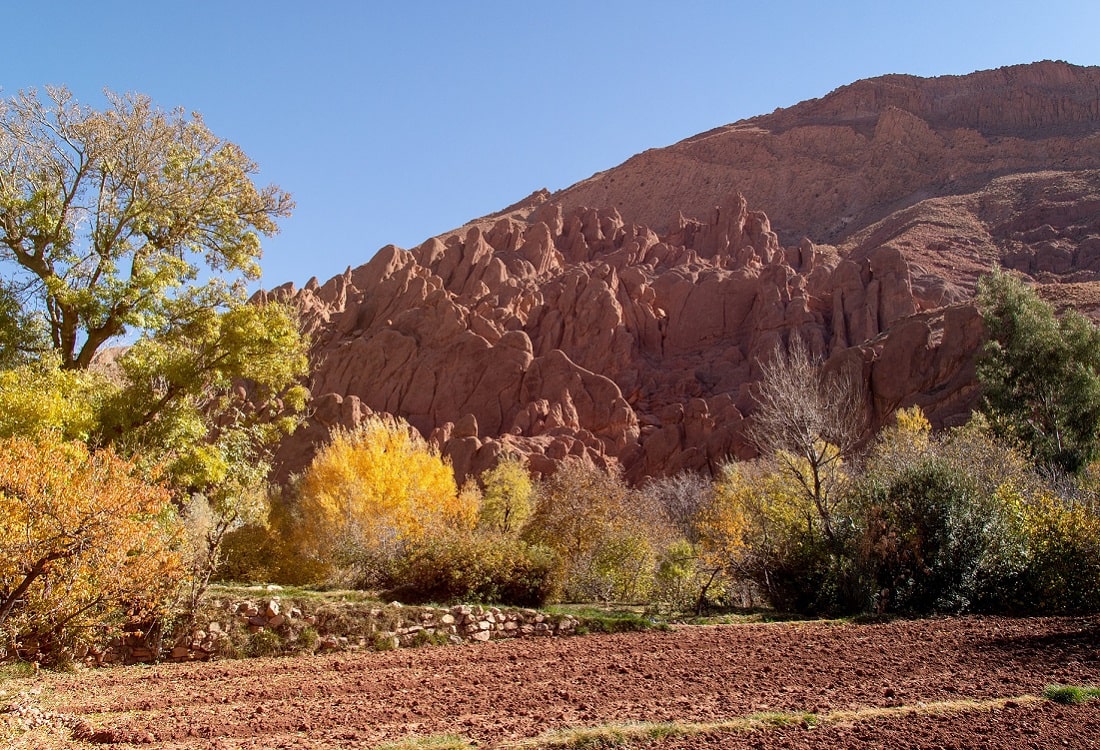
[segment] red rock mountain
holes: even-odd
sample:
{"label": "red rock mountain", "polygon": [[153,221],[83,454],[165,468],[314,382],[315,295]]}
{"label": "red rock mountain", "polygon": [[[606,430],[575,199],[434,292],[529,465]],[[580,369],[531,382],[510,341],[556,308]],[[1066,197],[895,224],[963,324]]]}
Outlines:
{"label": "red rock mountain", "polygon": [[823,97],[646,152],[556,194],[540,191],[522,202],[407,251],[388,245],[366,264],[297,291],[290,284],[265,294],[298,304],[312,340],[314,415],[280,450],[281,476],[301,469],[334,425],[353,425],[371,411],[399,414],[444,448],[460,475],[490,467],[505,450],[528,454],[534,471],[548,473],[569,456],[622,466],[631,480],[688,469],[710,470],[729,457],[750,456],[743,432],[754,406],[750,390],[764,359],[796,333],[819,355],[865,382],[871,423],[880,425],[896,407],[919,403],[937,426],[963,422],[977,398],[972,360],[982,340],[982,323],[970,300],[977,276],[997,263],[1029,275],[1054,299],[1092,311],[1100,299],[1100,69],[1047,62],[928,80],[897,74],[858,82]]}

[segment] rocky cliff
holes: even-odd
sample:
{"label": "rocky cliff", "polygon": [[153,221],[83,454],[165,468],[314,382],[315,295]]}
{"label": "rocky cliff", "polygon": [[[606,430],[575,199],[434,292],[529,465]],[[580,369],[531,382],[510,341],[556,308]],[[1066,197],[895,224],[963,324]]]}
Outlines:
{"label": "rocky cliff", "polygon": [[297,303],[313,341],[314,416],[279,450],[280,475],[301,469],[334,424],[352,425],[374,410],[401,415],[445,449],[459,474],[485,469],[507,450],[528,454],[534,471],[547,474],[569,456],[622,466],[631,480],[688,469],[711,470],[726,458],[752,455],[743,434],[761,361],[796,334],[833,367],[847,371],[867,385],[867,412],[877,426],[898,406],[919,403],[937,426],[964,421],[976,397],[972,360],[983,336],[979,316],[969,301],[977,275],[996,264],[1020,271],[1058,291],[1051,297],[1092,310],[1100,293],[1100,70],[1049,62],[941,79],[888,76],[852,84],[825,97],[722,128],[640,156],[554,195],[541,191],[501,212],[409,250],[386,246],[367,264],[299,290],[287,285],[265,294]]}

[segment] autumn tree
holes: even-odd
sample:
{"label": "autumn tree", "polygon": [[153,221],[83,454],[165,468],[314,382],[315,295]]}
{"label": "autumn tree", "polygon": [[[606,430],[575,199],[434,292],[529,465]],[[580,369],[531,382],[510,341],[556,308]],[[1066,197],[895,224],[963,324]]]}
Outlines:
{"label": "autumn tree", "polygon": [[57,439],[91,442],[100,431],[103,403],[115,390],[116,384],[101,372],[61,370],[55,357],[48,355],[39,360],[24,363],[9,369],[0,369],[0,437],[53,435]]}
{"label": "autumn tree", "polygon": [[665,545],[672,541],[673,534],[661,516],[659,509],[647,503],[627,486],[618,471],[605,469],[581,462],[565,464],[537,485],[535,510],[524,532],[524,539],[554,550],[561,560],[564,596],[574,600],[635,600],[647,597],[652,586],[658,558]]}
{"label": "autumn tree", "polygon": [[[226,430],[247,425],[259,451],[289,427],[306,394],[297,384],[306,372],[305,348],[294,311],[281,304],[247,305],[245,282],[259,278],[260,236],[277,232],[276,220],[292,209],[291,197],[275,186],[257,188],[252,179],[259,169],[237,146],[211,133],[198,114],[159,110],[146,96],[106,94],[108,105],[102,112],[76,103],[67,89],[50,87],[44,101],[32,90],[0,103],[0,263],[5,275],[0,288],[0,360],[12,367],[33,364],[41,381],[52,381],[71,395],[74,383],[41,371],[50,363],[63,370],[89,370],[106,343],[125,335],[136,341],[116,360],[113,383],[100,382],[95,421],[79,438],[160,463],[169,461],[182,489],[200,490],[217,468],[226,455],[213,456],[211,447]],[[247,382],[245,398],[233,398],[235,387]],[[14,384],[7,400],[21,397]]]}
{"label": "autumn tree", "polygon": [[655,509],[665,524],[681,538],[665,547],[658,564],[657,585],[654,594],[659,603],[676,610],[694,609],[700,615],[708,603],[729,593],[722,584],[726,583],[727,558],[707,554],[702,544],[705,531],[706,516],[715,504],[715,485],[712,479],[698,472],[683,471],[675,475],[652,478],[639,489],[639,494],[647,507]]}
{"label": "autumn tree", "polygon": [[82,443],[60,442],[46,436],[38,439],[0,438],[0,630],[9,640],[23,638],[62,646],[89,627],[117,620],[120,613],[151,616],[172,599],[183,573],[177,548],[181,529],[168,490],[143,480],[133,464],[104,449],[91,454]]}
{"label": "autumn tree", "polygon": [[[223,534],[252,516],[275,442],[295,425],[307,394],[300,384],[308,368],[295,310],[277,303],[247,304],[247,283],[259,278],[260,237],[277,232],[276,219],[290,214],[291,197],[275,186],[260,188],[252,181],[259,169],[238,146],[211,133],[199,115],[160,110],[144,95],[106,93],[107,106],[102,111],[78,104],[65,88],[48,88],[44,99],[31,90],[0,104],[0,363],[0,404],[9,409],[0,420],[0,434],[36,435],[46,431],[135,458],[144,470],[164,470],[182,508],[204,506],[213,514],[202,541],[200,582],[209,577]],[[129,344],[118,354],[104,358],[106,345],[124,336]]]}
{"label": "autumn tree", "polygon": [[809,472],[807,465],[798,466],[793,456],[782,459],[763,459],[725,464],[715,482],[714,501],[704,514],[701,525],[703,557],[712,565],[721,566],[733,580],[752,581],[773,606],[781,610],[811,613],[846,611],[858,606],[858,592],[853,592],[854,564],[853,534],[847,533],[839,537],[839,546],[826,534],[826,525],[811,495],[805,489],[796,472]]}
{"label": "autumn tree", "polygon": [[[244,300],[244,280],[259,278],[260,235],[277,231],[276,219],[289,213],[293,205],[288,194],[273,186],[258,189],[251,179],[259,169],[238,146],[211,133],[199,115],[157,109],[147,96],[106,92],[108,106],[103,112],[78,104],[66,88],[49,87],[44,101],[32,90],[0,104],[0,258],[11,270],[6,289],[44,324],[46,344],[59,355],[63,368],[87,368],[104,343],[127,333],[165,331],[188,323],[198,311],[223,308]],[[34,347],[42,344],[30,335],[16,346]]]}
{"label": "autumn tree", "polygon": [[839,523],[844,501],[842,489],[845,482],[844,461],[856,451],[864,434],[866,422],[862,385],[844,371],[826,371],[819,359],[814,357],[800,338],[793,338],[785,352],[777,347],[770,360],[762,364],[762,375],[757,387],[749,437],[763,456],[774,457],[812,503],[820,519],[822,530],[829,542],[839,549],[841,545]]}
{"label": "autumn tree", "polygon": [[380,559],[391,559],[407,545],[451,529],[472,529],[477,519],[477,497],[458,490],[450,464],[408,424],[396,418],[372,416],[352,430],[337,429],[302,476],[293,513],[294,538],[304,551],[329,572],[339,567],[351,567],[354,575],[371,576],[370,566]]}
{"label": "autumn tree", "polygon": [[495,467],[481,474],[482,495],[478,523],[479,527],[504,536],[517,535],[522,529],[533,511],[534,501],[534,487],[523,459],[517,456],[504,456]]}

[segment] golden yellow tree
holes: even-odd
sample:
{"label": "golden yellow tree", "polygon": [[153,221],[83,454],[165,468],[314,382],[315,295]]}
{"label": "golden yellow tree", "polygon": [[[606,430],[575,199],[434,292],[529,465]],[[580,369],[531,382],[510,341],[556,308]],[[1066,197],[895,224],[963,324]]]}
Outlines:
{"label": "golden yellow tree", "polygon": [[108,623],[122,613],[151,616],[174,595],[183,574],[177,550],[180,528],[168,490],[141,480],[133,464],[106,450],[91,454],[82,443],[63,443],[45,436],[37,439],[7,438],[0,440],[0,630],[9,638],[27,637],[63,642],[90,626]]}
{"label": "golden yellow tree", "polygon": [[340,562],[340,557],[350,559],[394,552],[431,534],[471,529],[477,520],[477,494],[458,491],[451,465],[408,424],[399,419],[373,416],[353,430],[337,429],[303,476],[299,489],[296,538],[303,550],[325,566]]}
{"label": "golden yellow tree", "polygon": [[479,514],[479,527],[503,535],[515,535],[520,532],[532,513],[534,504],[534,487],[523,459],[517,456],[505,456],[494,468],[483,473],[480,478],[484,488]]}

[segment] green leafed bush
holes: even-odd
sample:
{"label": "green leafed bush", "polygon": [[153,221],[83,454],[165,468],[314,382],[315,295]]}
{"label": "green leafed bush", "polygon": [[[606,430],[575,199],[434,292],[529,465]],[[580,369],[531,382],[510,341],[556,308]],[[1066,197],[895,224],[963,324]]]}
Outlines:
{"label": "green leafed bush", "polygon": [[410,602],[441,602],[464,601],[509,604],[519,606],[539,606],[554,597],[557,589],[558,558],[551,550],[506,536],[471,533],[456,533],[429,538],[408,546],[393,564],[387,576],[389,588],[387,596]]}

